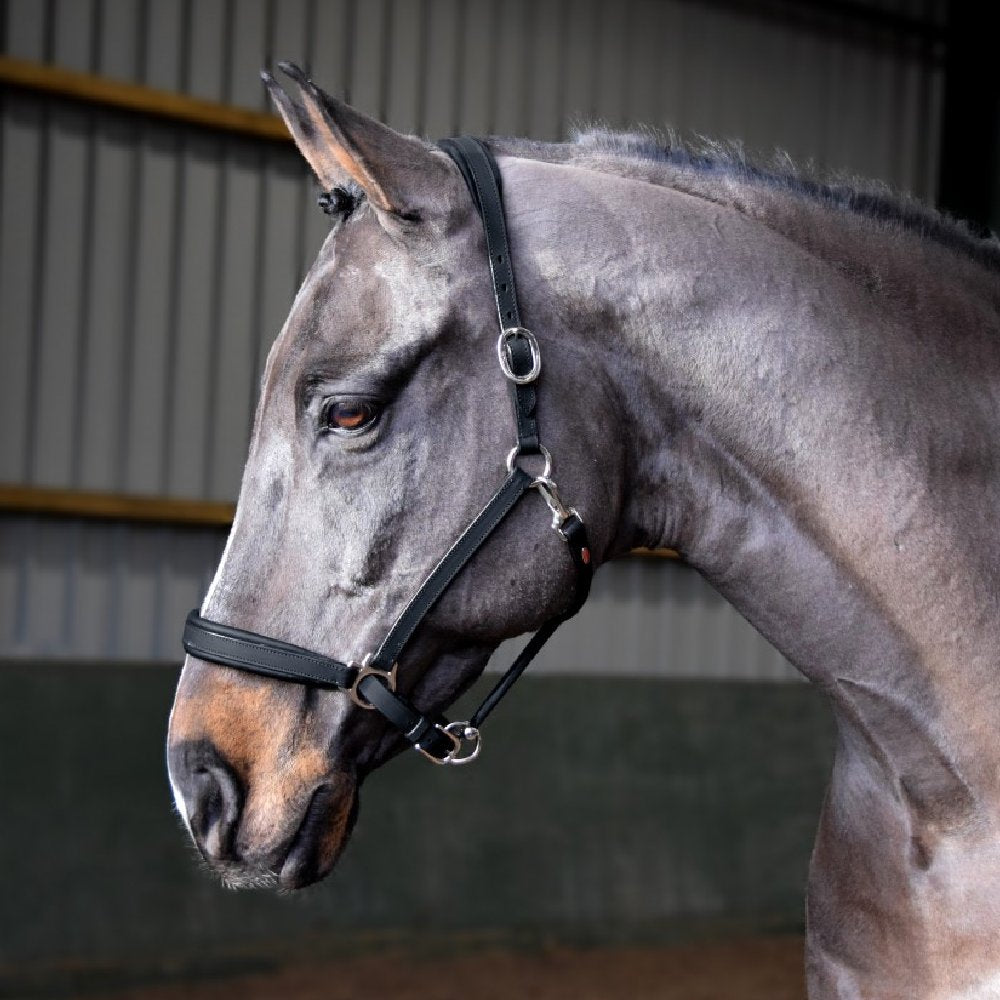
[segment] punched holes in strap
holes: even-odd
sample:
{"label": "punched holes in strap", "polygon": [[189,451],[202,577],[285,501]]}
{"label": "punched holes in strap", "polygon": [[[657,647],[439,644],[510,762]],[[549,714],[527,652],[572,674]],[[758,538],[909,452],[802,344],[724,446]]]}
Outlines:
{"label": "punched holes in strap", "polygon": [[518,447],[518,454],[538,454],[540,450],[539,430],[536,416],[537,396],[535,384],[541,369],[541,358],[537,343],[529,331],[517,328],[503,331],[500,341],[501,366],[511,386],[511,393],[515,419]]}

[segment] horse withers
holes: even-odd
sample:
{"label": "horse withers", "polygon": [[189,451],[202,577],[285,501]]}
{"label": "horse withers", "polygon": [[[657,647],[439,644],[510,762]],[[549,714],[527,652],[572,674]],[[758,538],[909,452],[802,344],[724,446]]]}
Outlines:
{"label": "horse withers", "polygon": [[[838,725],[837,755],[809,871],[807,965],[811,998],[983,999],[1000,996],[1000,710],[996,509],[1000,486],[1000,247],[908,201],[760,170],[725,152],[659,146],[644,137],[590,132],[565,145],[494,139],[522,315],[542,354],[536,414],[561,489],[586,523],[595,566],[636,546],[674,547],[831,699]],[[361,665],[502,480],[512,432],[506,381],[497,366],[497,308],[484,228],[462,171],[445,152],[377,123],[323,93],[291,67],[300,91],[295,100],[267,80],[290,131],[325,191],[334,224],[268,357],[232,534],[201,611],[205,618]],[[303,886],[329,873],[350,832],[362,778],[407,744],[396,727],[343,690],[262,676],[188,655],[179,683],[168,734],[170,776],[178,808],[202,854],[229,885]],[[432,718],[472,682],[498,643],[561,615],[575,575],[558,532],[539,532],[536,510],[522,503],[504,520],[437,601],[399,658],[393,683],[410,705]]]}

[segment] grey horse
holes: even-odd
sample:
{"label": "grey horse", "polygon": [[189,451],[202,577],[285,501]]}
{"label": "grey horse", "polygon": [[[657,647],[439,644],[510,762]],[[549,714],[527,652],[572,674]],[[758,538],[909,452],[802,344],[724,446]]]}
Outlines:
{"label": "grey horse", "polygon": [[[586,519],[597,564],[640,546],[673,547],[830,698],[839,728],[836,759],[811,863],[807,907],[807,975],[811,999],[983,1000],[1000,997],[1000,539],[994,523],[1000,485],[1000,249],[945,218],[887,195],[820,184],[751,167],[732,156],[661,147],[640,137],[594,132],[562,145],[495,139],[523,314],[546,359],[537,413],[560,486]],[[512,432],[507,394],[495,358],[496,317],[481,225],[457,168],[441,151],[357,113],[289,67],[300,91],[294,99],[265,77],[280,112],[323,189],[336,189],[334,224],[267,359],[233,531],[202,611],[209,617],[349,660],[373,649],[410,595],[500,482]],[[168,736],[169,771],[177,806],[202,854],[229,885],[303,886],[329,873],[351,830],[361,780],[401,748],[395,730],[339,693],[265,678],[187,658],[179,683]],[[561,542],[523,504],[448,591],[400,662],[400,688],[424,711],[441,710],[472,682],[497,644],[557,614],[572,580]]]}

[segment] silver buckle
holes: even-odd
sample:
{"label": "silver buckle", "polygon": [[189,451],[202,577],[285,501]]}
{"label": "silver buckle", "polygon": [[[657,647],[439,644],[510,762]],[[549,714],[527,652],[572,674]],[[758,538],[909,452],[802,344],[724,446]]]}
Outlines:
{"label": "silver buckle", "polygon": [[390,691],[395,693],[397,668],[398,664],[394,663],[389,671],[380,670],[369,666],[373,654],[369,653],[365,656],[354,682],[348,690],[349,695],[356,705],[365,710],[373,710],[377,707],[365,700],[358,690],[358,686],[362,680],[369,676],[376,676],[382,679]]}
{"label": "silver buckle", "polygon": [[[434,728],[443,733],[451,739],[453,746],[452,750],[443,758],[439,758],[424,750],[419,744],[415,744],[415,748],[428,759],[438,765],[454,765],[458,766],[470,763],[478,757],[481,751],[482,739],[480,731],[466,722],[451,722],[444,726],[435,723]],[[473,748],[464,756],[459,756],[464,742],[472,742]]]}
{"label": "silver buckle", "polygon": [[[537,379],[541,371],[541,356],[538,342],[530,330],[522,327],[510,327],[502,330],[497,343],[497,351],[500,365],[504,374],[509,380],[518,385],[529,384]],[[512,369],[508,341],[516,337],[524,338],[528,342],[532,356],[532,369],[525,375],[516,375]]]}

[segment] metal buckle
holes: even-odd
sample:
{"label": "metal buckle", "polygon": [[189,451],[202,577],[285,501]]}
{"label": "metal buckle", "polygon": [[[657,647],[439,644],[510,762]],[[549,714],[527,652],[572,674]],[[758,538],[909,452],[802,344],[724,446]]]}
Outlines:
{"label": "metal buckle", "polygon": [[556,483],[543,474],[531,483],[531,488],[537,489],[552,513],[552,529],[560,530],[569,519],[574,516],[582,522],[583,520],[575,508],[566,506],[559,495]]}
{"label": "metal buckle", "polygon": [[[458,766],[470,763],[479,756],[482,746],[482,739],[480,731],[466,722],[451,722],[444,726],[436,723],[434,728],[443,733],[450,738],[453,744],[452,750],[443,758],[438,758],[422,748],[419,744],[414,745],[416,749],[433,763],[441,765],[454,765]],[[473,743],[473,749],[464,756],[458,756],[465,741]]]}
{"label": "metal buckle", "polygon": [[380,670],[369,666],[373,655],[370,653],[365,656],[354,682],[348,690],[349,695],[356,705],[365,710],[374,710],[376,706],[367,701],[358,690],[358,686],[363,679],[369,676],[376,676],[382,679],[390,691],[395,693],[396,687],[396,676],[398,664],[394,663],[389,671]]}
{"label": "metal buckle", "polygon": [[[540,478],[548,482],[552,471],[553,462],[551,454],[544,445],[539,444],[539,450],[544,460],[544,468]],[[519,445],[515,445],[508,454],[506,460],[506,467],[509,474],[513,472],[515,460],[520,453],[519,449]]]}
{"label": "metal buckle", "polygon": [[[502,330],[497,343],[497,351],[500,365],[504,374],[509,380],[518,385],[529,384],[537,379],[541,370],[541,356],[538,342],[530,330],[522,327],[510,327]],[[532,368],[526,375],[518,375],[512,370],[510,353],[507,341],[516,337],[524,338],[528,343],[532,356]]]}

